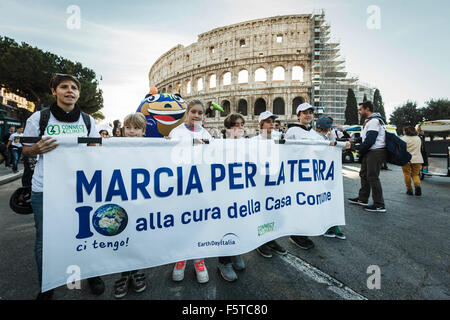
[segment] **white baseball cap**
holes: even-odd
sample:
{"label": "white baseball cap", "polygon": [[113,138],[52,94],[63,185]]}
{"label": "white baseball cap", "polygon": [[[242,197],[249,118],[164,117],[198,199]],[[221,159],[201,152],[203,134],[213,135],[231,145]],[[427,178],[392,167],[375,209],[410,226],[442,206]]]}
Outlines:
{"label": "white baseball cap", "polygon": [[299,105],[296,110],[296,114],[297,114],[302,111],[308,110],[309,109],[313,109],[311,110],[315,111],[315,107],[314,107],[311,105],[307,103],[303,103]]}
{"label": "white baseball cap", "polygon": [[274,119],[278,118],[278,115],[274,115],[272,112],[268,111],[266,111],[262,112],[259,116],[258,121],[259,122],[263,121],[271,117],[275,118]]}

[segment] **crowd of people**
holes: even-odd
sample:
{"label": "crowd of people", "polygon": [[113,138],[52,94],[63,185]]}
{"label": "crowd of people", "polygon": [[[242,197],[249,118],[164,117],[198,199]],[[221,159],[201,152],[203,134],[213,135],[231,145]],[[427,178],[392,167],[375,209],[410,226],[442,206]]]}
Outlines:
{"label": "crowd of people", "polygon": [[[362,158],[360,174],[361,184],[358,197],[349,199],[350,203],[362,206],[369,212],[386,212],[381,183],[379,177],[382,165],[386,158],[384,120],[379,113],[374,113],[373,105],[369,100],[359,105],[359,114],[367,119],[360,138],[353,140],[341,128],[334,126],[332,117],[320,117],[315,122],[315,129],[313,126],[315,107],[307,103],[300,104],[296,110],[299,125],[290,127],[285,133],[281,130],[277,115],[269,111],[262,112],[258,118],[259,134],[250,138],[257,140],[277,139],[294,140],[308,139],[329,141],[329,146],[345,149],[351,148],[351,143],[360,143],[359,151]],[[87,118],[90,123],[86,123],[85,117],[76,103],[79,97],[81,86],[78,80],[70,75],[55,75],[52,79],[50,87],[55,100],[50,109],[49,125],[61,124],[71,122],[84,129],[70,135],[94,137],[110,137],[107,130],[97,130],[92,117]],[[34,213],[36,230],[35,253],[40,285],[42,280],[42,268],[43,160],[46,153],[57,148],[56,139],[44,135],[40,141],[34,144],[23,143],[23,153],[29,157],[39,156],[33,176],[31,201]],[[191,100],[187,107],[185,122],[172,130],[167,138],[177,140],[185,139],[191,141],[196,139],[200,143],[215,138],[201,125],[206,108],[201,100]],[[420,156],[420,139],[412,128],[406,128],[404,139],[408,145],[408,149],[413,155],[413,159],[403,169],[408,194],[412,194],[411,178],[413,179],[416,196],[421,194],[420,181],[417,177],[417,172],[423,160]],[[142,292],[147,288],[145,270],[134,270],[122,273],[115,283],[113,295],[117,298],[123,298],[131,287],[136,292]],[[112,133],[112,137],[141,137],[145,135],[146,119],[141,113],[133,113],[126,116],[122,123],[116,119]],[[245,129],[245,118],[240,114],[234,113],[227,116],[224,122],[224,128],[216,138],[231,139],[240,139],[249,138]],[[223,279],[232,282],[238,279],[237,271],[245,270],[246,266],[242,256],[218,257],[218,269]],[[265,258],[271,258],[273,253],[284,255],[288,252],[274,239],[257,248],[256,251]],[[40,129],[40,112],[36,112],[27,120],[24,136],[42,136]],[[193,261],[198,283],[205,283],[209,281],[208,271],[204,259],[198,259]],[[306,236],[292,235],[288,239],[295,245],[306,250],[314,247],[313,241]],[[173,281],[182,281],[188,261],[179,261],[173,266],[172,277]],[[94,294],[102,294],[106,288],[100,276],[88,279],[89,286]],[[338,226],[333,226],[327,230],[324,236],[343,240],[347,238]],[[14,145],[17,134],[11,134],[10,140],[13,147],[13,165],[17,168],[17,160],[21,151]],[[51,299],[53,290],[38,294],[38,299]],[[372,194],[373,204],[369,205],[370,194]],[[17,128],[18,135],[22,134],[21,128]]]}

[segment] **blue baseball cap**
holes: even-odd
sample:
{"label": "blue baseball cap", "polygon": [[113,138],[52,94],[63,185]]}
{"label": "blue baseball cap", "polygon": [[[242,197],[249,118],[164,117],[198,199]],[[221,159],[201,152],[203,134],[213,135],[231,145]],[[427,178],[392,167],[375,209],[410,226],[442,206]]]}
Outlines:
{"label": "blue baseball cap", "polygon": [[333,122],[331,118],[327,117],[321,117],[317,119],[316,124],[316,128],[324,129],[328,129],[332,127]]}

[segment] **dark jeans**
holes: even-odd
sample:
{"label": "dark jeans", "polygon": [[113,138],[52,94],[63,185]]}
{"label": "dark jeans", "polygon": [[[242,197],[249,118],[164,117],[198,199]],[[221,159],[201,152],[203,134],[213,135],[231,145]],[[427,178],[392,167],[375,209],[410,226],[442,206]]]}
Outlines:
{"label": "dark jeans", "polygon": [[35,256],[38,272],[38,277],[40,288],[42,284],[42,244],[43,232],[42,234],[43,226],[43,192],[36,193],[38,192],[31,192],[31,204],[33,209],[35,224],[36,233],[35,246]]}
{"label": "dark jeans", "polygon": [[377,150],[370,150],[363,156],[361,166],[360,174],[361,183],[361,187],[359,191],[359,200],[364,202],[368,202],[371,191],[374,205],[379,205],[384,206],[384,202],[381,183],[379,179],[379,176],[382,164],[386,159],[386,149],[379,149]]}
{"label": "dark jeans", "polygon": [[22,151],[22,148],[12,148],[13,164],[13,170],[16,171],[17,171],[18,167],[18,162],[19,162]]}
{"label": "dark jeans", "polygon": [[32,180],[33,170],[31,169],[29,157],[23,156],[23,161],[24,169],[22,177],[22,186],[31,186],[32,182]]}

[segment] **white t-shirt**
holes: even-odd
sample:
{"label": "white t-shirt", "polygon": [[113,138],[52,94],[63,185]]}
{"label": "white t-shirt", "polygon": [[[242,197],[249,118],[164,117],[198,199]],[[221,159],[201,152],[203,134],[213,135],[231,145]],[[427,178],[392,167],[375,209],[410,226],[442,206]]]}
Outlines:
{"label": "white t-shirt", "polygon": [[274,140],[276,139],[272,136],[271,138],[268,138],[260,134],[259,135],[251,137],[250,140]]}
{"label": "white t-shirt", "polygon": [[[88,132],[82,117],[81,114],[77,122],[60,122],[51,114],[43,136],[49,136],[53,137],[60,136],[71,136],[86,137]],[[43,166],[44,154],[40,154],[34,170],[32,181],[32,192],[43,192]],[[40,111],[30,116],[28,119],[25,127],[24,136],[36,137],[40,135],[39,121],[40,119]],[[96,127],[94,119],[89,115],[91,126],[89,137],[98,137],[100,136]],[[56,149],[50,152],[55,152]],[[28,143],[26,145],[33,145]]]}
{"label": "white t-shirt", "polygon": [[180,125],[171,130],[171,131],[169,135],[170,138],[176,140],[181,140],[204,139],[210,140],[213,138],[212,137],[207,130],[202,127],[196,127],[195,130],[197,131],[193,131],[187,128],[185,124],[184,123]]}
{"label": "white t-shirt", "polygon": [[323,137],[317,132],[313,129],[311,128],[309,131],[304,129],[300,127],[295,126],[290,128],[289,128],[285,135],[285,139],[288,140],[299,140],[303,139],[314,140],[323,140]]}
{"label": "white t-shirt", "polygon": [[280,140],[282,137],[282,132],[280,131],[274,130],[273,129],[271,133],[272,139],[276,140]]}
{"label": "white t-shirt", "polygon": [[20,137],[24,136],[23,132],[22,134],[16,133],[12,133],[9,139],[11,142],[12,140],[11,145],[18,148],[22,148],[22,144],[20,142]]}
{"label": "white t-shirt", "polygon": [[369,120],[365,125],[363,130],[361,134],[362,140],[363,142],[365,139],[368,131],[377,131],[378,135],[375,142],[370,148],[369,150],[385,148],[385,130],[378,119],[374,117],[374,119]]}

